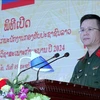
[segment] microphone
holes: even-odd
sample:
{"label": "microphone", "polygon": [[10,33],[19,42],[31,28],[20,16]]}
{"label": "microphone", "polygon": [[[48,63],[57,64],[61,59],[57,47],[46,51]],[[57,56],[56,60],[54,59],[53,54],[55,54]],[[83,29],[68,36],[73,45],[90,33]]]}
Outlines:
{"label": "microphone", "polygon": [[[61,55],[58,53],[57,52],[54,56],[47,60],[46,61],[52,60],[51,59],[59,57]],[[45,62],[45,61],[44,61],[44,62]]]}
{"label": "microphone", "polygon": [[57,58],[50,62],[39,68],[37,72],[37,77],[36,81],[40,80],[39,79],[39,75],[40,69],[41,69],[50,64],[50,63],[54,63],[53,62],[64,57],[68,57],[69,55],[68,51],[67,53],[66,53],[62,56],[58,58]]}
{"label": "microphone", "polygon": [[51,59],[59,57],[61,55],[58,53],[57,52],[54,56],[45,61],[39,63],[33,66],[23,70],[17,75],[17,77],[23,72],[32,68],[39,65],[44,63],[45,62],[51,60]]}

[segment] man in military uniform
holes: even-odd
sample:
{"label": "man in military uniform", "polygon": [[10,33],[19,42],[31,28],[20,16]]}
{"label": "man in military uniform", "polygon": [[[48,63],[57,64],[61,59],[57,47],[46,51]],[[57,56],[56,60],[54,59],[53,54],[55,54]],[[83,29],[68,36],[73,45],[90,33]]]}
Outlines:
{"label": "man in military uniform", "polygon": [[87,52],[82,58],[81,57],[75,67],[72,77],[70,81],[72,83],[86,86],[96,88],[100,88],[100,17],[98,15],[92,14],[89,14],[85,15],[81,18],[80,23],[80,38],[82,42],[87,48],[88,51]]}

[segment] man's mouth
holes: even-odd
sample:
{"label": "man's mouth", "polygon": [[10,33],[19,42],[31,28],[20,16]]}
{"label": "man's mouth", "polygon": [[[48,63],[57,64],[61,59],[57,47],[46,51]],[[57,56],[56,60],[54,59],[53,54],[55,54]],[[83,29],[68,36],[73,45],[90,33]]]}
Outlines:
{"label": "man's mouth", "polygon": [[89,38],[83,38],[83,40],[89,40]]}

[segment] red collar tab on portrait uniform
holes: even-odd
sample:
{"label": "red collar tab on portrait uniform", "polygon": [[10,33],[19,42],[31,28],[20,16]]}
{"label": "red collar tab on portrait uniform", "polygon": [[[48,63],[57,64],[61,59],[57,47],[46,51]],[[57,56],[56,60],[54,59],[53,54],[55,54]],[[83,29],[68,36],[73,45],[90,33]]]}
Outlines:
{"label": "red collar tab on portrait uniform", "polygon": [[96,56],[100,57],[100,49],[98,49],[96,53]]}

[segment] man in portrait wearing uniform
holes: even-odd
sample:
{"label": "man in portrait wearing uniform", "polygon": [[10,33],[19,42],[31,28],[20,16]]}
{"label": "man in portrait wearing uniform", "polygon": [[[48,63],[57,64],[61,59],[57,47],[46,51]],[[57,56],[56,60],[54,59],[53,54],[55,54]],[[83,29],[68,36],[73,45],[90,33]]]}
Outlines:
{"label": "man in portrait wearing uniform", "polygon": [[88,51],[87,52],[83,57],[79,59],[78,63],[76,65],[71,79],[70,82],[71,83],[77,84],[90,87],[96,88],[100,88],[100,17],[98,15],[94,14],[89,14],[85,15],[81,18],[80,23],[80,29],[79,34],[80,32],[80,38],[82,42],[86,47]]}

